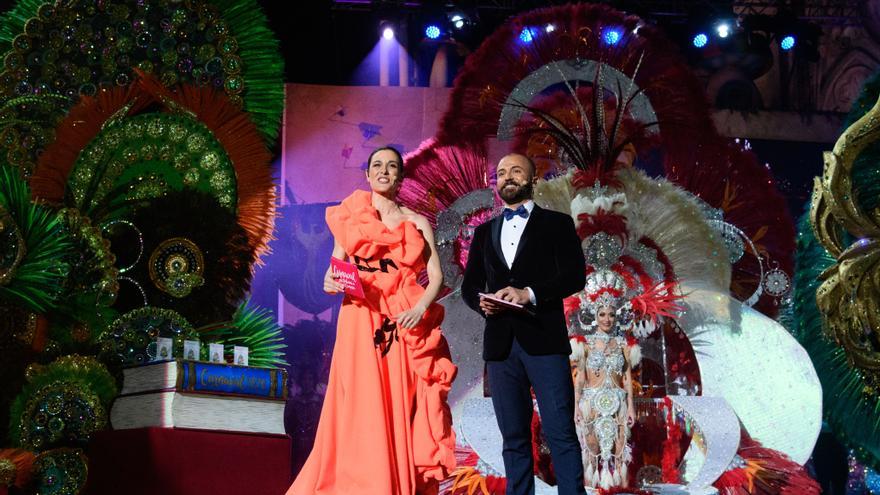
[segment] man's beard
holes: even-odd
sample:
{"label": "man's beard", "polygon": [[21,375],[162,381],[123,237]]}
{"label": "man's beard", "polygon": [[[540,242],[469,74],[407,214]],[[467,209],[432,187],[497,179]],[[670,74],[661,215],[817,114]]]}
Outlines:
{"label": "man's beard", "polygon": [[[515,204],[531,198],[533,194],[533,186],[532,182],[528,182],[522,185],[517,184],[513,182],[506,182],[499,191],[499,196],[508,204]],[[514,189],[509,189],[506,187],[508,184],[518,186]]]}

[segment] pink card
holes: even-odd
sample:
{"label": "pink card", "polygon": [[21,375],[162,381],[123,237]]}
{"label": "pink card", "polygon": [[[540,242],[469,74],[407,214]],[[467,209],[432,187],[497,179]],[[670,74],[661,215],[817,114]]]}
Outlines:
{"label": "pink card", "polygon": [[331,256],[331,263],[332,269],[337,281],[341,283],[345,288],[345,293],[354,297],[363,298],[364,294],[357,267],[354,264],[340,260]]}

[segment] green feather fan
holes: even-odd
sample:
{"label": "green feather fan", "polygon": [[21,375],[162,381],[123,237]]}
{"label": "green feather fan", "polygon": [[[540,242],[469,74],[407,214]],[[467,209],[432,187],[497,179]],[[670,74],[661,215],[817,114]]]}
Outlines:
{"label": "green feather fan", "polygon": [[[10,11],[0,17],[0,81],[0,100],[52,90],[71,98],[71,105],[79,95],[92,96],[101,88],[128,85],[134,79],[133,68],[157,75],[167,88],[183,82],[220,88],[248,112],[268,144],[272,145],[278,133],[284,103],[283,62],[274,33],[269,29],[266,17],[256,0],[222,0],[203,2],[94,2],[90,0],[73,0],[62,2],[20,0]],[[40,61],[41,70],[28,72],[19,70],[34,60]],[[73,42],[65,40],[58,34],[67,30],[76,33]],[[103,26],[103,37],[92,36],[95,25]],[[84,42],[94,45],[94,50],[84,51],[79,48]],[[44,80],[52,80],[52,88],[44,87]],[[59,60],[66,63],[65,71],[58,68]]]}
{"label": "green feather fan", "polygon": [[[44,313],[55,308],[65,278],[70,268],[63,260],[65,254],[71,245],[68,237],[63,233],[61,225],[53,212],[42,206],[31,203],[29,187],[20,176],[18,170],[6,165],[0,165],[0,208],[6,211],[14,226],[10,225],[9,229],[16,228],[20,234],[19,239],[8,240],[4,244],[6,253],[23,249],[23,254],[15,265],[9,272],[5,282],[0,283],[0,298],[25,307],[37,313]],[[23,242],[23,246],[7,246],[6,244],[18,244]]]}
{"label": "green feather fan", "polygon": [[107,427],[110,405],[118,391],[116,382],[104,366],[92,357],[70,355],[61,357],[46,366],[33,365],[27,370],[28,382],[16,398],[11,409],[10,437],[15,445],[38,451],[60,446],[85,445],[92,433]]}
{"label": "green feather fan", "polygon": [[233,346],[248,346],[249,360],[249,365],[257,367],[273,367],[288,366],[282,351],[286,346],[282,341],[281,329],[276,322],[273,314],[268,309],[249,306],[249,300],[239,306],[231,321],[226,323],[201,330],[202,339],[212,342],[222,342],[224,346],[224,353],[233,354]]}

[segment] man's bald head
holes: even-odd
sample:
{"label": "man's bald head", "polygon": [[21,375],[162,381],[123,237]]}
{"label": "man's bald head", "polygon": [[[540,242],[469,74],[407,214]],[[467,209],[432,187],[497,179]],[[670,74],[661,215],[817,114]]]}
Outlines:
{"label": "man's bald head", "polygon": [[503,164],[507,168],[517,165],[527,167],[530,177],[534,177],[536,173],[536,166],[532,159],[523,154],[517,153],[511,153],[506,155],[499,160],[497,168],[501,168]]}
{"label": "man's bald head", "polygon": [[535,166],[531,159],[524,155],[516,153],[512,153],[505,156],[500,160],[496,168],[497,190],[499,195],[507,205],[515,205],[532,197],[535,180]]}

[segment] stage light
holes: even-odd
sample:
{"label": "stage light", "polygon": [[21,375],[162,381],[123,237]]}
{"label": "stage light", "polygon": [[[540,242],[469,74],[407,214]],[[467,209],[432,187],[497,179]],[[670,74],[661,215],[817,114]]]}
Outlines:
{"label": "stage light", "polygon": [[464,27],[465,23],[465,19],[462,15],[458,14],[454,14],[451,18],[450,16],[450,21],[456,29],[461,29]]}
{"label": "stage light", "polygon": [[545,27],[545,32],[550,33],[556,30],[555,26],[552,24],[547,24]]}
{"label": "stage light", "polygon": [[620,29],[614,28],[607,28],[603,31],[603,35],[602,37],[604,42],[609,45],[616,45],[620,41],[622,37],[622,33]]}
{"label": "stage light", "polygon": [[791,35],[785,35],[780,41],[780,48],[787,51],[791,49],[795,46],[796,42],[795,36]]}
{"label": "stage light", "polygon": [[389,27],[385,27],[382,32],[382,35],[385,40],[392,40],[394,37],[394,32],[393,28]]}
{"label": "stage light", "polygon": [[428,25],[425,30],[425,34],[427,38],[434,40],[440,37],[441,31],[439,27],[435,25]]}
{"label": "stage light", "polygon": [[693,46],[697,48],[703,48],[708,42],[708,36],[704,33],[699,33],[693,37]]}
{"label": "stage light", "polygon": [[729,36],[731,29],[730,25],[726,22],[721,22],[716,27],[716,31],[717,35],[721,38],[726,38]]}
{"label": "stage light", "polygon": [[525,43],[530,43],[534,38],[534,34],[532,29],[530,28],[524,28],[521,32],[519,36],[520,40]]}

